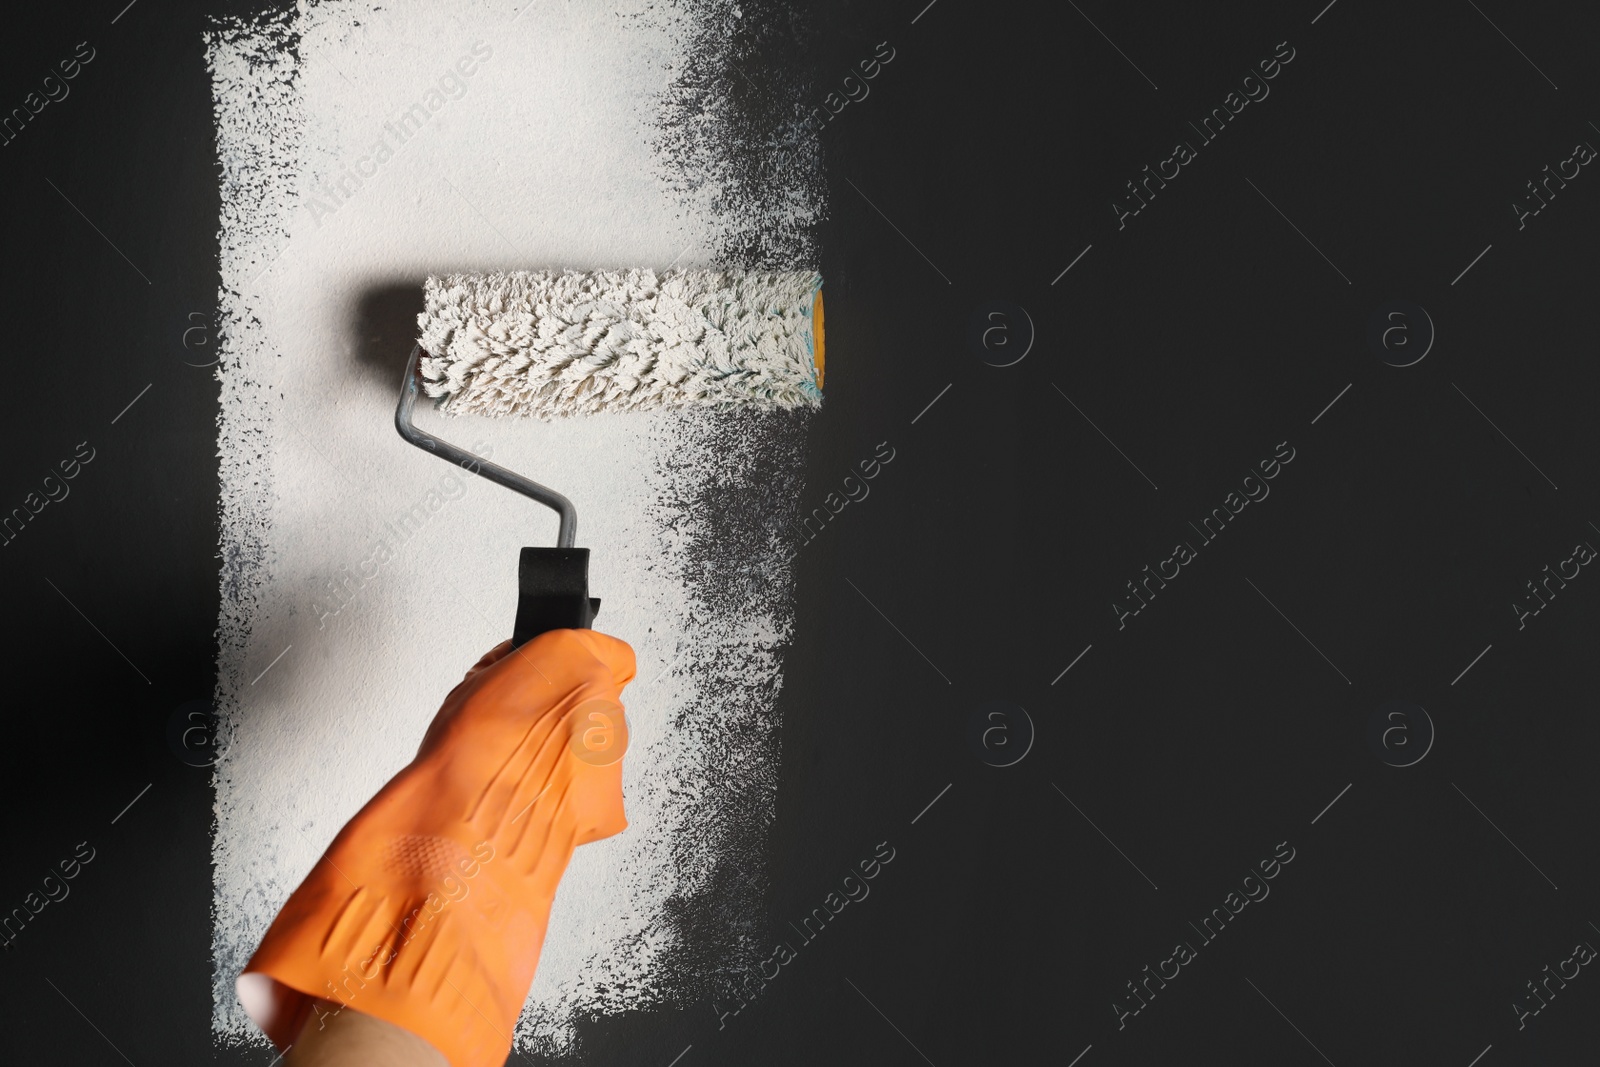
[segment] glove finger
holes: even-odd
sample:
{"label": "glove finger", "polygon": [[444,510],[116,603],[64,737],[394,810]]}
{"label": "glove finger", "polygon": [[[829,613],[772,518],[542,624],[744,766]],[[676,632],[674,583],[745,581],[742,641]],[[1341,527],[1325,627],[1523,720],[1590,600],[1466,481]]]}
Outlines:
{"label": "glove finger", "polygon": [[471,677],[474,673],[491,665],[513,651],[511,641],[508,639],[495,646],[482,656],[473,667],[468,670],[463,680]]}
{"label": "glove finger", "polygon": [[608,668],[619,689],[627,685],[636,675],[636,657],[633,649],[625,641],[595,630],[572,631],[587,649]]}
{"label": "glove finger", "polygon": [[597,685],[621,690],[636,674],[635,656],[631,647],[621,640],[586,629],[562,629],[540,634],[522,646],[508,651],[472,675],[472,692],[489,686],[497,689],[529,687],[528,692],[554,697],[554,692],[544,693],[552,685],[563,687],[574,684]]}

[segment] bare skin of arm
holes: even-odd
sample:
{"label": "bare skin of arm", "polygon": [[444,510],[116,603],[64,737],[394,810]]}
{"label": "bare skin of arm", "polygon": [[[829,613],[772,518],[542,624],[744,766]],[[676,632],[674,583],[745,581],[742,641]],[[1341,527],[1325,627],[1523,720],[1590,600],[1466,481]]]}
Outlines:
{"label": "bare skin of arm", "polygon": [[326,1001],[319,1001],[316,1011],[310,1013],[298,1037],[284,1059],[285,1067],[448,1067],[445,1057],[429,1043],[410,1031],[373,1016]]}

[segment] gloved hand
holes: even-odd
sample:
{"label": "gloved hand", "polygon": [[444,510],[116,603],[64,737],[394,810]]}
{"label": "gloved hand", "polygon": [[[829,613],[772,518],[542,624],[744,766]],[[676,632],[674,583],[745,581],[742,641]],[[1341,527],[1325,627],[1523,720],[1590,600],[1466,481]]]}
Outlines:
{"label": "gloved hand", "polygon": [[372,1015],[420,1035],[457,1067],[500,1067],[510,1049],[513,1028],[530,988],[556,888],[575,847],[624,830],[620,759],[628,736],[619,695],[636,673],[634,651],[622,641],[590,630],[556,630],[540,635],[514,651],[506,641],[484,656],[446,698],[413,760],[349,821],[283,907],[236,983],[245,1012],[281,1050],[293,1042],[310,1015],[329,1013],[318,999]]}

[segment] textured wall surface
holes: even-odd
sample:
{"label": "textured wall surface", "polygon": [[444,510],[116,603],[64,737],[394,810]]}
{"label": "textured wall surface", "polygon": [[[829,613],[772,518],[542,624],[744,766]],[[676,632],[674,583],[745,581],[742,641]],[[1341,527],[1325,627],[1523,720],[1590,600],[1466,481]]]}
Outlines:
{"label": "textured wall surface", "polygon": [[[261,1040],[237,1007],[232,980],[284,898],[344,821],[409,758],[441,698],[485,649],[508,636],[519,545],[554,543],[553,514],[402,443],[391,418],[426,273],[467,270],[728,264],[727,235],[762,223],[674,187],[693,174],[661,148],[673,82],[694,48],[689,31],[707,17],[685,8],[415,4],[322,4],[302,14],[221,23],[210,42],[223,182],[222,269],[223,650],[218,701],[230,745],[217,770],[215,1026],[231,1040]],[[554,1052],[570,1046],[572,1019],[692,995],[707,977],[682,959],[692,923],[711,931],[727,964],[746,956],[764,882],[762,842],[773,812],[777,750],[774,710],[793,613],[790,571],[807,414],[675,412],[600,416],[552,424],[423,413],[436,432],[559,489],[576,501],[604,629],[636,645],[640,678],[629,690],[631,749],[625,764],[629,833],[581,850],[563,882],[520,1036],[526,1046]],[[822,206],[799,195],[785,215],[795,235]],[[743,576],[735,596],[713,596],[717,575],[732,566]],[[739,500],[736,524],[705,499],[732,490]],[[748,872],[739,890],[717,888],[719,870],[732,865]]]}
{"label": "textured wall surface", "polygon": [[[10,697],[0,771],[11,861],[0,869],[0,1020],[8,1063],[273,1063],[232,1012],[225,984],[260,923],[352,807],[401,760],[445,687],[509,626],[515,548],[550,538],[549,516],[400,443],[387,423],[426,271],[539,265],[808,264],[827,279],[827,401],[809,418],[520,426],[423,418],[574,495],[606,625],[640,650],[626,788],[634,826],[573,870],[513,1064],[664,1067],[1252,1064],[1513,1067],[1595,1062],[1600,871],[1593,652],[1600,638],[1594,305],[1596,8],[1550,1],[977,5],[962,0],[391,5],[243,0],[115,0],[111,5],[34,5],[0,37],[0,108],[22,108],[0,141],[12,267],[1,290],[14,368],[0,491],[14,522],[0,548],[11,626],[1,647]],[[419,103],[427,117],[379,162],[386,127]],[[441,79],[481,39],[491,52],[459,86]],[[367,576],[346,602],[328,599],[344,568]]]}

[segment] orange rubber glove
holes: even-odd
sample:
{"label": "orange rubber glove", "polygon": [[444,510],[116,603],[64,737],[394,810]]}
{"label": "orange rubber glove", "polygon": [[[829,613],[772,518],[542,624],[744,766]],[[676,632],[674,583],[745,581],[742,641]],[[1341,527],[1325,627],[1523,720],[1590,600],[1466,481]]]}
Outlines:
{"label": "orange rubber glove", "polygon": [[575,848],[625,829],[620,759],[628,737],[619,695],[635,674],[634,652],[620,640],[589,630],[556,630],[540,635],[514,651],[506,641],[482,658],[445,700],[413,760],[349,821],[283,907],[236,983],[245,1012],[280,1050],[293,1043],[311,1013],[332,1014],[317,1004],[318,998],[386,1020],[427,1040],[455,1067],[501,1067],[511,1047],[511,1033],[530,989],[556,888]]}

